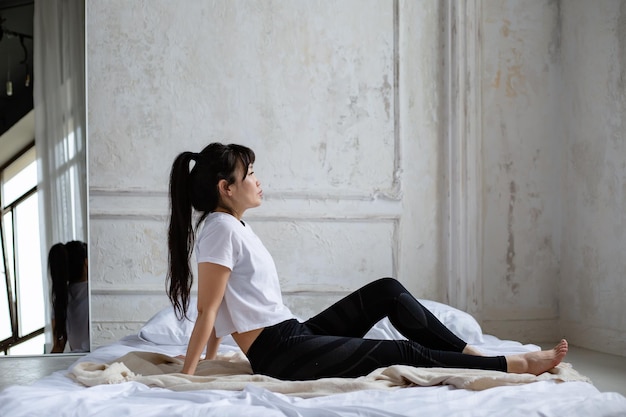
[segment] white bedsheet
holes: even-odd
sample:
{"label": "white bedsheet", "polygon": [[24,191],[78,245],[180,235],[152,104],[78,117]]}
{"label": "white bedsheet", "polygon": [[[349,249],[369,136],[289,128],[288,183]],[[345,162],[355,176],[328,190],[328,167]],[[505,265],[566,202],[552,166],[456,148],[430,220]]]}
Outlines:
{"label": "white bedsheet", "polygon": [[[0,392],[0,417],[51,416],[183,416],[187,417],[198,416],[356,416],[360,417],[419,416],[450,417],[454,416],[559,417],[585,417],[626,416],[626,398],[616,393],[600,393],[592,384],[583,382],[569,382],[565,383],[541,382],[511,387],[499,387],[477,392],[441,386],[404,388],[393,391],[361,391],[315,398],[305,399],[277,394],[251,385],[242,391],[235,392],[218,390],[175,392],[159,388],[151,388],[136,382],[98,386],[87,388],[66,377],[67,371],[59,371],[28,386],[11,386]],[[78,361],[110,362],[131,351],[142,350],[174,355],[184,353],[184,346],[171,346],[157,345],[142,340],[135,336],[129,336],[114,344],[97,349]],[[480,346],[486,353],[502,354],[533,350],[535,346],[505,341],[485,335]],[[227,352],[237,348],[227,343],[220,346],[220,351]]]}

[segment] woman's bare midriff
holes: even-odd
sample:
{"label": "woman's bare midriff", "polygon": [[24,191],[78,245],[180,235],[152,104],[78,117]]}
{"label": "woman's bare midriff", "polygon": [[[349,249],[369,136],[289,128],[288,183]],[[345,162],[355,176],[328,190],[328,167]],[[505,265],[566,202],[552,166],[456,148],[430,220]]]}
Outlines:
{"label": "woman's bare midriff", "polygon": [[265,329],[263,328],[257,329],[242,333],[233,333],[232,336],[235,341],[243,352],[246,356],[248,351],[252,344],[256,339],[260,333]]}

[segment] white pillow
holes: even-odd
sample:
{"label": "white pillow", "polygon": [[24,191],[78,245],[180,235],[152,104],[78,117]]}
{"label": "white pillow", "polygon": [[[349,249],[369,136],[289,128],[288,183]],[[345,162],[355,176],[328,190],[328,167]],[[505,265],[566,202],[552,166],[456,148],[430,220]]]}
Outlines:
{"label": "white pillow", "polygon": [[[419,299],[418,301],[457,336],[469,344],[475,345],[483,343],[483,335],[481,327],[478,323],[471,315],[467,313],[445,304],[429,300]],[[386,317],[373,327],[364,337],[375,339],[405,339],[389,321]]]}
{"label": "white pillow", "polygon": [[[153,316],[140,330],[138,336],[143,340],[160,345],[187,345],[197,317],[196,299],[191,299],[188,311],[189,319],[178,320],[171,306],[164,308]],[[469,314],[445,304],[433,301],[420,299],[419,301],[455,334],[469,344],[478,344],[483,342],[483,335],[479,323]],[[376,324],[364,337],[379,339],[405,339],[402,335],[392,326],[387,317]],[[222,343],[229,343],[225,338]]]}
{"label": "white pillow", "polygon": [[[188,318],[179,320],[176,315],[172,306],[165,307],[157,313],[143,325],[138,334],[139,339],[160,345],[187,346],[197,318],[197,300],[193,297],[190,301],[187,314]],[[221,345],[226,348],[238,348],[235,342],[230,335],[222,338]]]}
{"label": "white pillow", "polygon": [[165,307],[157,313],[144,324],[140,330],[138,336],[143,340],[160,345],[187,345],[197,317],[197,309],[195,300],[191,300],[187,314],[190,320],[186,319],[179,320],[176,315],[172,306]]}
{"label": "white pillow", "polygon": [[474,317],[467,313],[445,304],[429,300],[422,300],[418,300],[428,309],[457,336],[469,344],[475,345],[483,342],[483,333],[479,324]]}

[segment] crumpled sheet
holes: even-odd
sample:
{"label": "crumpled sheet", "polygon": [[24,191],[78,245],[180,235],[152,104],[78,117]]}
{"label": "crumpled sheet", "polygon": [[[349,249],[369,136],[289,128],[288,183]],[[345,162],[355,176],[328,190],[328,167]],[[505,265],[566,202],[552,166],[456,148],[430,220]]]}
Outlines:
{"label": "crumpled sheet", "polygon": [[278,393],[307,398],[370,389],[385,390],[421,386],[449,385],[459,388],[477,391],[500,386],[517,385],[549,380],[560,382],[582,381],[590,382],[588,378],[580,374],[567,363],[562,363],[552,370],[537,376],[530,374],[513,374],[495,371],[445,368],[421,368],[403,365],[396,365],[378,369],[365,376],[357,378],[326,378],[308,381],[286,381],[263,375],[253,374],[248,361],[241,352],[231,352],[221,355],[215,360],[206,360],[199,363],[195,375],[180,374],[183,364],[182,360],[159,353],[151,352],[133,351],[107,364],[80,362],[71,369],[70,377],[87,386],[122,383],[128,381],[139,382],[148,386],[165,388],[174,391],[209,390],[219,390],[240,391],[250,384]]}

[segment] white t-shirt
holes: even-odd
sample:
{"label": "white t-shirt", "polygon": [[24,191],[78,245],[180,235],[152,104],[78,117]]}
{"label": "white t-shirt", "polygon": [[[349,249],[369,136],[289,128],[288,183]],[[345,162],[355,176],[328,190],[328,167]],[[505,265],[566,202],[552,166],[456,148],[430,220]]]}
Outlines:
{"label": "white t-shirt", "polygon": [[213,212],[208,215],[196,240],[196,258],[198,263],[209,262],[221,265],[230,269],[231,273],[222,302],[219,308],[215,324],[216,336],[221,338],[236,331],[240,333],[273,325],[295,317],[283,303],[279,281],[274,261],[270,254],[248,224],[244,224],[228,213]]}
{"label": "white t-shirt", "polygon": [[74,283],[69,285],[69,290],[66,327],[68,340],[72,352],[88,352],[90,349],[89,324],[89,298],[88,281]]}

